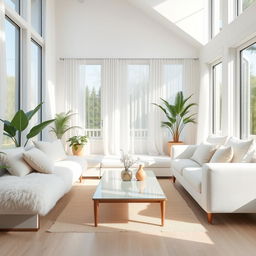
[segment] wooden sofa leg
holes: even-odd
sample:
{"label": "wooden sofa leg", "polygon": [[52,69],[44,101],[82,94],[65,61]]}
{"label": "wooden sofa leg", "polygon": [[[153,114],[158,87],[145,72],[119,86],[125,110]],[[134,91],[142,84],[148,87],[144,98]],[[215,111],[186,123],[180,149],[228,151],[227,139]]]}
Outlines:
{"label": "wooden sofa leg", "polygon": [[212,224],[213,220],[213,214],[211,213],[207,213],[207,219],[209,224]]}
{"label": "wooden sofa leg", "polygon": [[173,183],[177,182],[176,181],[176,177],[174,175],[172,178]]}

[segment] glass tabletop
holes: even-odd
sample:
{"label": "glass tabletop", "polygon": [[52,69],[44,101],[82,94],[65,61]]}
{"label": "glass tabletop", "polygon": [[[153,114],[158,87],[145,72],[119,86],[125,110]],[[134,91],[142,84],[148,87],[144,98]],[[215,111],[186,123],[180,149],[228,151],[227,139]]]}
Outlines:
{"label": "glass tabletop", "polygon": [[161,199],[167,199],[158,181],[157,180],[153,171],[146,171],[147,178],[143,181],[137,181],[134,176],[131,181],[121,181],[121,171],[106,171],[100,181],[98,185],[95,193],[93,199],[135,199],[150,199],[154,200]]}

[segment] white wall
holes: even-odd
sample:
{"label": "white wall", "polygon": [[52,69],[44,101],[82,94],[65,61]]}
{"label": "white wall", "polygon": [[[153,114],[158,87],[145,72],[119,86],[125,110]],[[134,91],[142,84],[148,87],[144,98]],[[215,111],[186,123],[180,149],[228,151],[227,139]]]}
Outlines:
{"label": "white wall", "polygon": [[198,51],[193,47],[177,37],[177,35],[169,33],[170,31],[155,22],[142,12],[125,1],[115,0],[88,0],[84,1],[66,0],[57,0],[57,13],[56,11],[57,33],[57,57],[99,58],[175,58],[198,57]]}
{"label": "white wall", "polygon": [[[222,59],[223,65],[223,90],[224,88],[223,97],[223,111],[222,115],[223,129],[223,135],[232,135],[239,136],[239,106],[238,102],[239,84],[239,80],[237,75],[238,65],[238,59],[237,61],[238,54],[237,49],[247,41],[256,36],[256,5],[252,5],[238,17],[233,20],[229,25],[227,19],[221,32],[212,40],[208,44],[202,48],[200,53],[201,71],[200,107],[198,135],[198,142],[202,140],[210,131],[211,127],[208,126],[210,122],[205,119],[206,115],[210,116],[211,115],[209,103],[210,91],[210,83],[211,79],[210,74],[210,64],[219,59]],[[225,8],[226,13],[226,17],[228,17],[229,8]]]}
{"label": "white wall", "polygon": [[[63,111],[64,107],[64,100],[62,86],[64,82],[63,80],[64,64],[59,58],[152,58],[197,58],[199,55],[199,50],[179,37],[176,33],[170,33],[169,29],[155,21],[139,9],[130,4],[128,1],[112,0],[88,0],[84,1],[66,0],[56,0],[56,36],[57,70],[57,92],[56,97],[57,107],[57,112]],[[102,147],[97,140],[96,142],[91,142],[91,150],[95,153],[102,153]]]}

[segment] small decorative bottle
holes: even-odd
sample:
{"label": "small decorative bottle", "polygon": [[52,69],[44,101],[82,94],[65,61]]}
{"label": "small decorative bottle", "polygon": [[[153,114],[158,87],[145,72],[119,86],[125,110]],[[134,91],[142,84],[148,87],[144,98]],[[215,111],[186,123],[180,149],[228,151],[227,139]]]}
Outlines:
{"label": "small decorative bottle", "polygon": [[142,181],[145,180],[146,176],[146,174],[144,170],[142,165],[139,165],[139,168],[136,174],[136,178],[138,181]]}

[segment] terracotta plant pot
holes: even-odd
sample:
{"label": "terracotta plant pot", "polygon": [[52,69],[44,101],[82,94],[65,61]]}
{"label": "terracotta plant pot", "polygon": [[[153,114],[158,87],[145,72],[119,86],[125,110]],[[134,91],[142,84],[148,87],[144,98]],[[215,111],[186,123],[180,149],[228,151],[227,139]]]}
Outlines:
{"label": "terracotta plant pot", "polygon": [[136,174],[136,178],[138,181],[142,181],[145,180],[146,176],[146,174],[144,170],[142,165],[140,165],[138,170]]}
{"label": "terracotta plant pot", "polygon": [[73,145],[72,147],[72,151],[73,155],[80,156],[84,156],[85,154],[85,145]]}
{"label": "terracotta plant pot", "polygon": [[168,153],[170,157],[172,153],[172,146],[177,145],[184,145],[184,142],[180,141],[179,142],[169,141],[168,144]]}

